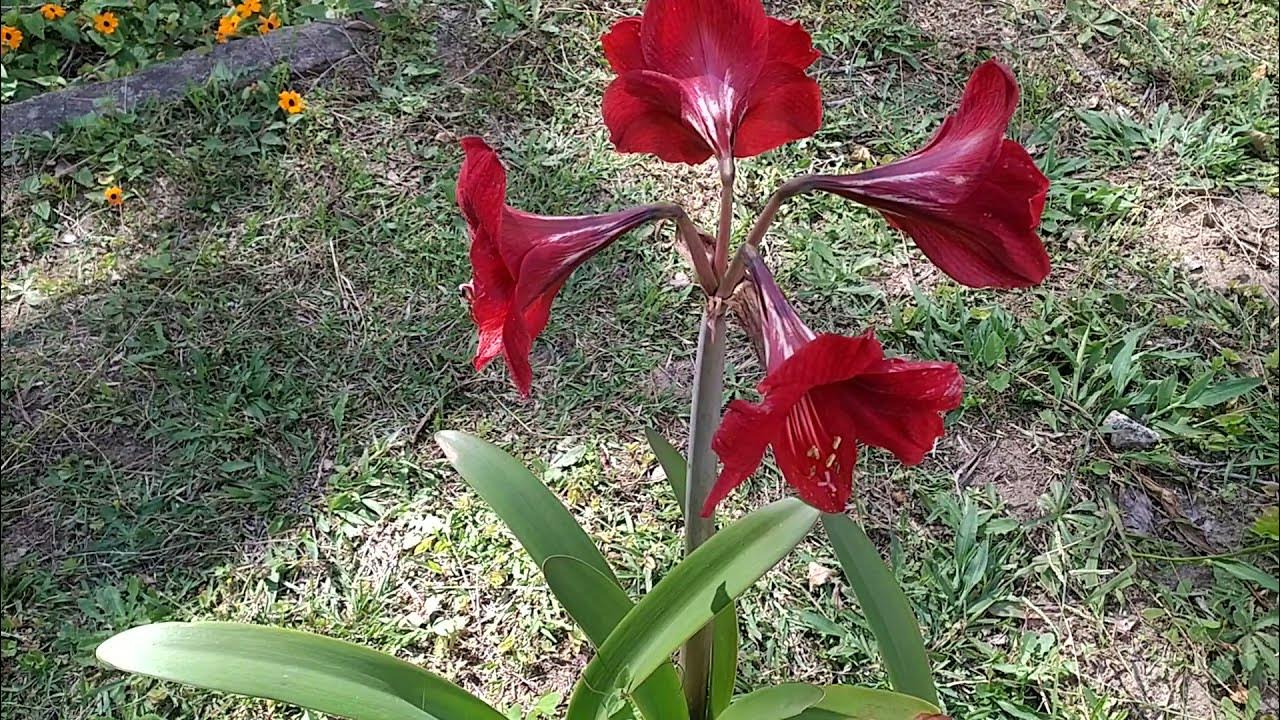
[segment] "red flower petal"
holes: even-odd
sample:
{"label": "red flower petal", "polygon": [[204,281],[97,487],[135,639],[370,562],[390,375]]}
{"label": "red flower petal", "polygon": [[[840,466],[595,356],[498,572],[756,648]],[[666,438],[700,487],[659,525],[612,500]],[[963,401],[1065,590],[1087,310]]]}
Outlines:
{"label": "red flower petal", "polygon": [[653,72],[633,71],[619,76],[607,87],[603,101],[604,124],[610,129],[611,140],[619,152],[652,153],[664,161],[698,164],[710,157],[713,151],[701,134],[687,122],[682,113],[685,104],[683,87],[673,78]]}
{"label": "red flower petal", "polygon": [[562,217],[537,216],[508,207],[505,214],[501,242],[503,256],[507,263],[518,268],[514,302],[517,307],[527,307],[542,295],[557,292],[572,272],[624,233],[656,217],[658,213],[653,206],[638,206],[625,210],[597,215]]}
{"label": "red flower petal", "polygon": [[804,70],[820,57],[820,53],[813,47],[810,34],[796,21],[769,17],[767,64],[782,63]]}
{"label": "red flower petal", "polygon": [[479,340],[473,363],[479,371],[501,353],[503,329],[516,283],[500,254],[499,244],[505,193],[505,172],[496,155],[482,139],[475,137],[462,138],[465,158],[458,180],[456,193],[459,205],[471,232],[470,258],[473,271],[473,281],[467,285],[472,317],[479,332]]}
{"label": "red flower petal", "polygon": [[532,347],[532,342],[544,329],[549,319],[550,310],[557,294],[564,284],[560,283],[533,301],[522,313],[511,312],[506,318],[501,330],[501,351],[514,385],[521,394],[526,397],[530,394],[532,382],[532,369],[529,359]]}
{"label": "red flower petal", "polygon": [[701,510],[701,517],[710,517],[715,507],[758,468],[769,445],[780,432],[788,412],[801,393],[779,393],[765,398],[759,406],[740,399],[731,402],[712,441],[712,448],[723,464],[720,475],[710,491]]}
{"label": "red flower petal", "polygon": [[855,376],[880,363],[883,358],[882,346],[870,331],[861,336],[849,337],[833,334],[821,334],[787,358],[768,374],[757,388],[763,395],[782,389],[799,387],[802,392],[818,386],[841,382]]}
{"label": "red flower petal", "polygon": [[859,442],[889,450],[905,465],[918,465],[943,433],[943,414],[958,407],[962,401],[963,379],[955,365],[942,362],[924,362],[896,359],[885,361],[877,368],[842,383],[834,389],[841,405],[850,414]]}
{"label": "red flower petal", "polygon": [[620,75],[629,71],[646,69],[640,39],[641,17],[629,17],[617,21],[601,38],[605,57],[616,74]]}
{"label": "red flower petal", "polygon": [[[890,224],[908,234],[933,263],[956,281],[970,287],[1022,288],[1040,284],[1050,272],[1050,259],[1036,232],[1049,181],[1031,163],[1024,150],[1013,141],[1004,141],[1005,152],[978,192],[962,206],[944,216],[917,214],[911,215],[885,214]],[[1027,168],[1036,174],[1032,178]]]}
{"label": "red flower petal", "polygon": [[764,65],[765,56],[759,51],[767,46],[770,28],[761,0],[649,0],[645,7],[641,30],[641,45],[647,68],[681,79],[708,77],[720,78],[729,87],[745,87],[753,81]]}
{"label": "red flower petal", "polygon": [[779,63],[774,63],[766,67],[756,81],[747,99],[743,116],[739,122],[733,145],[734,156],[749,157],[769,151],[789,142],[811,136],[820,128],[822,119],[821,91],[816,81],[806,75],[801,67]]}

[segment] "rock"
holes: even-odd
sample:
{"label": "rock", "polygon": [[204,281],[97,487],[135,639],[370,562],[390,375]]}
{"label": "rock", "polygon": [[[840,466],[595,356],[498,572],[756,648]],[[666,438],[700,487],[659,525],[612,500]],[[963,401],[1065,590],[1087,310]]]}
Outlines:
{"label": "rock", "polygon": [[1155,446],[1161,439],[1158,433],[1124,414],[1113,410],[1104,420],[1102,428],[1103,432],[1107,434],[1109,444],[1116,450],[1150,449]]}

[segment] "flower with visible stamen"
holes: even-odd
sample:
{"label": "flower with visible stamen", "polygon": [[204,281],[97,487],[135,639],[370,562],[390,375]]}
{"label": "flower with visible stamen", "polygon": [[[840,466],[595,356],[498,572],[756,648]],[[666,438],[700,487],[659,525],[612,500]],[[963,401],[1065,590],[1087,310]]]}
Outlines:
{"label": "flower with visible stamen", "polygon": [[756,470],[769,446],[785,479],[805,502],[826,512],[843,512],[851,493],[858,443],[887,449],[906,465],[919,464],[943,432],[943,414],[959,406],[964,382],[955,364],[884,357],[882,346],[870,331],[857,337],[813,333],[797,316],[758,255],[749,248],[747,267],[760,301],[752,306],[761,315],[748,325],[759,334],[767,375],[757,388],[764,398],[757,404],[735,399],[730,405],[713,440],[713,448],[724,466],[701,511],[704,517],[710,516],[716,505]]}

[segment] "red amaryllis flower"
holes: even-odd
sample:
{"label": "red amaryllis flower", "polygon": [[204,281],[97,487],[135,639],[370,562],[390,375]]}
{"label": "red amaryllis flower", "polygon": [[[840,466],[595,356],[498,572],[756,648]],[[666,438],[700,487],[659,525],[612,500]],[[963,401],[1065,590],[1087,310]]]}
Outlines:
{"label": "red amaryllis flower", "polygon": [[806,31],[797,23],[767,16],[760,0],[648,0],[642,17],[620,19],[602,39],[605,55],[618,76],[606,90],[602,112],[613,143],[620,152],[651,153],[668,162],[700,163],[713,155],[721,158],[753,156],[813,134],[820,126],[822,113],[819,86],[804,73],[818,56]]}
{"label": "red amaryllis flower", "polygon": [[804,501],[826,512],[843,512],[850,496],[859,443],[887,449],[906,465],[918,464],[944,431],[942,414],[960,405],[964,380],[953,363],[884,358],[882,347],[871,331],[857,337],[813,333],[796,315],[758,255],[751,254],[747,266],[759,292],[766,376],[757,388],[764,398],[758,405],[737,399],[731,403],[713,440],[713,447],[724,466],[701,511],[704,517],[759,466],[767,446],[771,446],[782,475]]}
{"label": "red amaryllis flower", "polygon": [[480,337],[473,365],[479,371],[497,356],[503,355],[516,388],[527,396],[533,379],[529,356],[532,339],[544,329],[556,294],[574,270],[622,234],[650,220],[672,216],[673,206],[643,206],[606,214],[570,217],[552,217],[529,214],[505,204],[506,173],[495,152],[479,137],[465,137],[461,142],[466,155],[457,183],[457,199],[471,234],[470,258],[472,266],[472,280],[462,286]]}
{"label": "red amaryllis flower", "polygon": [[932,262],[958,282],[971,287],[1026,287],[1040,283],[1050,271],[1049,258],[1036,232],[1050,184],[1022,146],[1004,136],[1020,95],[1013,74],[998,61],[988,60],[974,72],[967,84],[957,113],[947,118],[926,147],[893,163],[849,176],[815,176],[811,185],[881,210],[890,224],[908,234]]}

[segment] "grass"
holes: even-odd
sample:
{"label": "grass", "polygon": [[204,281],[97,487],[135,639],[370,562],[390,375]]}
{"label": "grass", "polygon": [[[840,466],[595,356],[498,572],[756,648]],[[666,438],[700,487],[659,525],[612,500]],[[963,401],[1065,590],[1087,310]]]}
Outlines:
{"label": "grass", "polygon": [[[573,510],[636,594],[652,586],[678,558],[678,512],[643,443],[646,425],[682,439],[697,302],[667,228],[633,233],[574,276],[535,351],[535,398],[520,401],[499,370],[471,371],[472,329],[455,289],[467,277],[465,233],[452,201],[460,134],[486,134],[508,161],[512,201],[534,211],[572,213],[672,198],[710,224],[715,183],[707,168],[674,168],[610,151],[597,109],[607,74],[595,41],[621,9],[594,3],[542,5],[504,0],[461,10],[446,3],[409,3],[387,21],[371,70],[337,70],[305,93],[311,106],[298,123],[274,123],[270,107],[284,75],[245,91],[206,87],[179,104],[77,128],[10,153],[4,176],[3,541],[0,701],[11,718],[300,718],[301,712],[111,674],[93,665],[92,648],[111,633],[153,619],[223,618],[288,625],[367,643],[441,672],[515,712],[556,705],[590,651],[498,521],[455,477],[429,439],[441,427],[473,431],[527,459]],[[1014,295],[968,291],[946,282],[876,216],[829,197],[793,200],[765,245],[781,282],[817,329],[853,332],[872,324],[893,352],[957,361],[969,382],[965,406],[949,419],[949,434],[924,466],[904,470],[873,450],[861,462],[858,514],[893,564],[922,621],[945,700],[957,718],[1253,718],[1277,712],[1275,545],[1250,527],[1277,492],[1277,332],[1274,281],[1277,101],[1271,68],[1259,73],[1278,36],[1274,3],[1014,2],[982,16],[970,3],[805,0],[786,12],[814,30],[827,115],[819,135],[742,165],[738,230],[776,184],[797,173],[851,167],[863,147],[877,160],[916,148],[955,100],[969,67],[994,51],[1014,66],[1025,92],[1014,129],[1054,181],[1043,232],[1056,266],[1046,286]],[[743,599],[743,689],[786,678],[879,684],[884,680],[869,631],[839,579],[810,583],[836,560],[818,540],[805,543]],[[1151,452],[1112,451],[1098,428],[1111,409],[1156,426],[1167,438]],[[748,395],[761,370],[735,329],[727,393]],[[730,516],[784,492],[771,471],[731,499]],[[121,213],[97,201],[106,181],[122,181],[129,196]]]}

